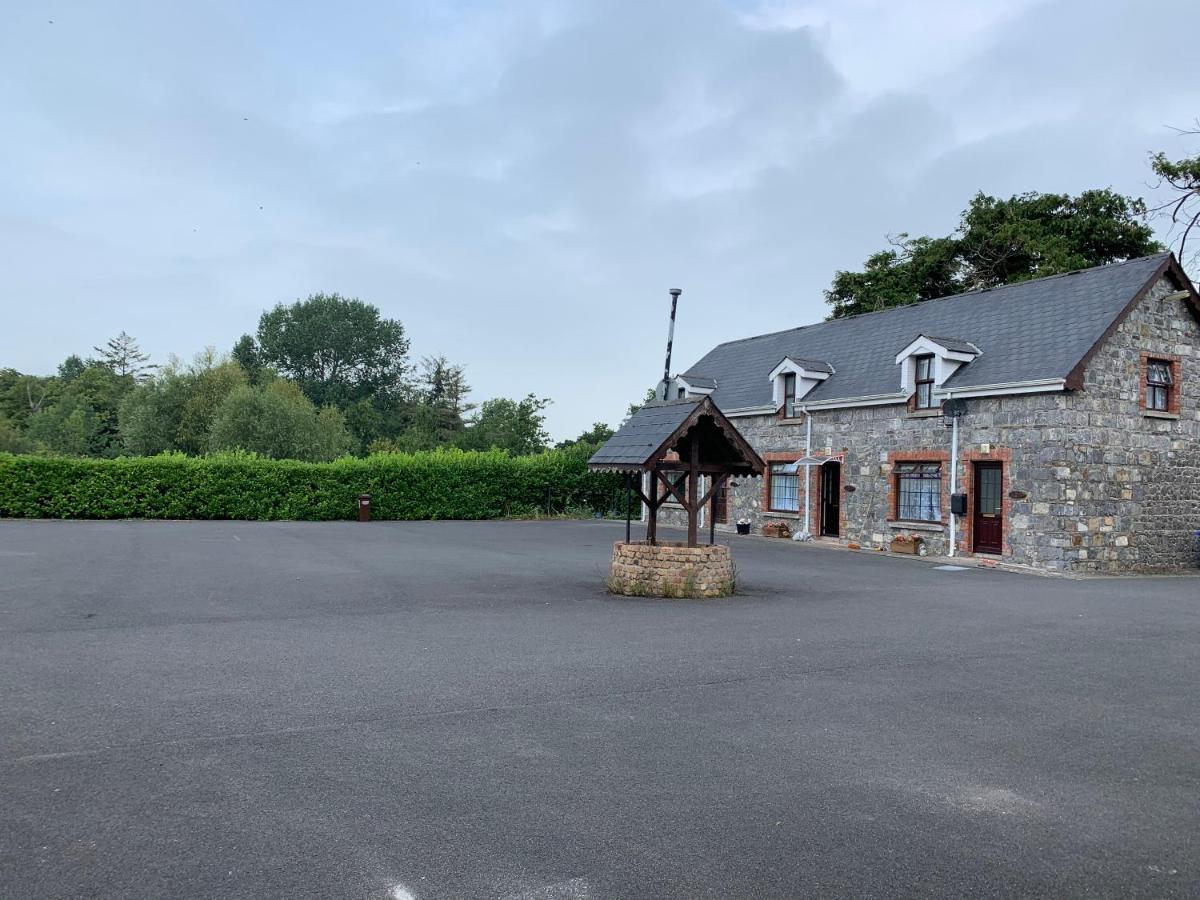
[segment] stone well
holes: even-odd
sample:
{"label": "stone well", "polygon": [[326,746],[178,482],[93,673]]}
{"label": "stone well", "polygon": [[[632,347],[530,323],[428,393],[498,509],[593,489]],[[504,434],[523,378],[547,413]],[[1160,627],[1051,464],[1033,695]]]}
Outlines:
{"label": "stone well", "polygon": [[614,546],[609,583],[610,592],[630,596],[650,596],[680,598],[708,598],[730,596],[735,590],[735,577],[730,547],[721,544],[693,547],[680,543],[617,542]]}

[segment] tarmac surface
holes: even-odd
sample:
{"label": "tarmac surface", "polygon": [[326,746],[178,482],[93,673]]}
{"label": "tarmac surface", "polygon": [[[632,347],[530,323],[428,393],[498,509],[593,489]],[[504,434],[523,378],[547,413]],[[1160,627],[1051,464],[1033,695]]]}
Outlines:
{"label": "tarmac surface", "polygon": [[1200,579],[1194,577],[1069,580],[985,570],[939,571],[927,562],[732,536],[742,593],[724,601],[617,599],[602,590],[609,555],[624,526],[608,522],[330,523],[0,521],[0,898],[563,898],[877,896],[1198,896],[1200,889]]}

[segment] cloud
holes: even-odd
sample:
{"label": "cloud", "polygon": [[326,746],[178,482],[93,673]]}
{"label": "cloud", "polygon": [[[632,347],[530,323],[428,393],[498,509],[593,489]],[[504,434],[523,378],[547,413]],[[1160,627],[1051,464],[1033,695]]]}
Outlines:
{"label": "cloud", "polygon": [[1178,4],[1097,11],[1074,2],[886,2],[548,1],[517,4],[297,4],[276,8],[227,2],[187,8],[144,2],[113,10],[77,3],[45,16],[26,6],[0,37],[0,97],[17,140],[0,144],[0,240],[5,248],[7,335],[0,363],[39,372],[125,328],[159,357],[230,345],[267,307],[321,290],[359,296],[406,323],[416,355],[439,352],[465,364],[478,396],[549,395],[551,430],[563,438],[599,419],[615,422],[661,371],[668,286],[683,286],[675,361],[684,366],[719,341],[812,321],[825,314],[820,293],[835,269],[856,265],[892,231],[947,231],[975,189],[1002,193],[1109,185],[1139,193],[1146,178],[1145,153],[1169,139],[1157,123],[1194,119],[1187,72],[1162,72],[1160,21],[1179,14]]}

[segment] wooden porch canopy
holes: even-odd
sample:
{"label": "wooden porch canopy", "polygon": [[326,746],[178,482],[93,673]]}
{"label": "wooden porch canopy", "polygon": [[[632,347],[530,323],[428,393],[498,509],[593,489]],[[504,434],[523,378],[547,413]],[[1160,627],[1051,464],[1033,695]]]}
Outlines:
{"label": "wooden porch canopy", "polygon": [[[588,464],[591,470],[623,472],[627,475],[627,486],[646,504],[648,511],[646,538],[649,543],[656,543],[657,512],[663,503],[674,498],[688,514],[688,546],[697,546],[699,511],[709,502],[714,508],[709,514],[712,523],[717,491],[732,476],[758,476],[764,473],[765,463],[708,396],[697,399],[649,402],[639,410],[597,451]],[[643,493],[640,476],[644,471],[651,474],[650,489]],[[702,475],[710,478],[707,492],[699,496],[699,480]]]}

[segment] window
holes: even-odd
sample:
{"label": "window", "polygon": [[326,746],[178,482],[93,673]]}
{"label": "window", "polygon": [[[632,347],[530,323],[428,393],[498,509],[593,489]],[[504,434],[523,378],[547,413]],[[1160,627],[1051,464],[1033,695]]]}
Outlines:
{"label": "window", "polygon": [[898,497],[897,516],[900,520],[941,522],[941,463],[897,463],[895,469]]}
{"label": "window", "polygon": [[1174,383],[1171,361],[1150,359],[1147,361],[1146,390],[1146,409],[1164,412],[1170,412],[1171,387]]}
{"label": "window", "polygon": [[799,483],[800,479],[797,473],[788,471],[793,465],[785,463],[776,463],[770,465],[769,499],[769,509],[773,511],[799,512]]}
{"label": "window", "polygon": [[796,386],[796,377],[795,373],[787,373],[783,375],[784,413],[785,418],[793,418],[795,414]]}
{"label": "window", "polygon": [[915,357],[916,376],[915,381],[916,386],[915,405],[916,409],[929,409],[934,407],[933,396],[934,379],[933,372],[933,355],[923,355]]}
{"label": "window", "polygon": [[677,399],[684,399],[686,396],[686,388],[680,386],[677,390]]}

